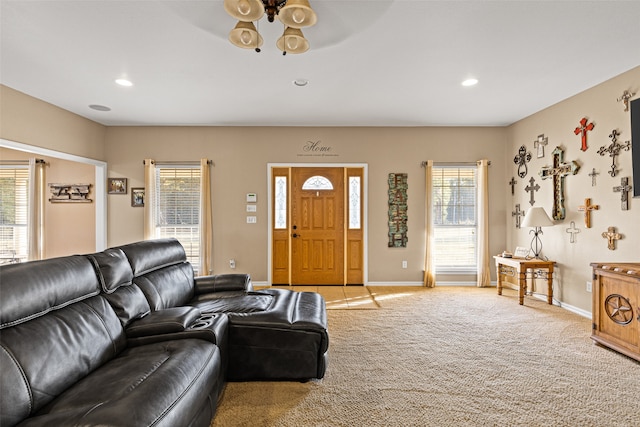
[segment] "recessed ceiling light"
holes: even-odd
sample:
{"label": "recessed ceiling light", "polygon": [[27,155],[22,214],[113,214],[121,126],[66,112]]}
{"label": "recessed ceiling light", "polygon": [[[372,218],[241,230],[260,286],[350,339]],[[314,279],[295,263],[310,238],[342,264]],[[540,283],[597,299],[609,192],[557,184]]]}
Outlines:
{"label": "recessed ceiling light", "polygon": [[476,85],[478,82],[478,80],[474,78],[470,78],[465,80],[462,82],[462,85],[467,87]]}
{"label": "recessed ceiling light", "polygon": [[293,81],[293,84],[300,87],[303,87],[308,85],[309,81],[305,79],[297,79]]}
{"label": "recessed ceiling light", "polygon": [[97,111],[101,111],[105,112],[107,111],[111,111],[111,108],[108,107],[103,105],[93,104],[88,107]]}
{"label": "recessed ceiling light", "polygon": [[126,87],[130,87],[134,84],[130,81],[126,79],[122,79],[122,78],[120,79],[116,79],[115,82],[119,85]]}

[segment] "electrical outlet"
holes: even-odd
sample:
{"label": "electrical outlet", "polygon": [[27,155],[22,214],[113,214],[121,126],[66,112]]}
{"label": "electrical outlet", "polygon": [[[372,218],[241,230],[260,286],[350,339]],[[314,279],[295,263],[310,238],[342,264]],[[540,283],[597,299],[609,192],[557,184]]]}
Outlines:
{"label": "electrical outlet", "polygon": [[229,263],[231,269],[235,269],[236,267],[236,263],[235,259],[231,259],[230,258]]}
{"label": "electrical outlet", "polygon": [[407,268],[407,262],[408,261],[404,260],[402,262],[402,268],[405,269]]}
{"label": "electrical outlet", "polygon": [[586,283],[586,291],[588,292],[592,292],[592,282],[588,281]]}

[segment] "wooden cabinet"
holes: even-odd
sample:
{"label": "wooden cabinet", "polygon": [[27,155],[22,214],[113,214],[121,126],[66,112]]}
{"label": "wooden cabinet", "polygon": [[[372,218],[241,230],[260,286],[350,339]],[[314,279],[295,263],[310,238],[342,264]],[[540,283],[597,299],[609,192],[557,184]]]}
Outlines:
{"label": "wooden cabinet", "polygon": [[640,361],[640,263],[592,263],[593,275],[593,312],[592,339],[598,343],[611,348],[630,357]]}

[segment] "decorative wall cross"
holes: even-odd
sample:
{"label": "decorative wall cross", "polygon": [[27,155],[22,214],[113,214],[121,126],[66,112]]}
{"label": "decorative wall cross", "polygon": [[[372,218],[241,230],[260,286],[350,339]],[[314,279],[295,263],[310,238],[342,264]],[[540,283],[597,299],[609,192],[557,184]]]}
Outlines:
{"label": "decorative wall cross", "polygon": [[628,210],[628,192],[631,191],[632,187],[629,183],[629,177],[622,177],[620,186],[613,187],[613,192],[621,192],[621,210]]}
{"label": "decorative wall cross", "polygon": [[526,163],[530,161],[532,156],[531,153],[526,151],[526,148],[523,144],[519,149],[518,154],[514,158],[514,163],[518,165],[518,175],[520,178],[524,178],[528,172]]}
{"label": "decorative wall cross", "polygon": [[624,110],[625,112],[629,111],[629,101],[634,95],[635,97],[635,93],[631,93],[627,90],[625,90],[622,95],[621,97],[617,98],[617,101],[620,102],[622,101],[624,105]]}
{"label": "decorative wall cross", "polygon": [[591,173],[587,174],[591,177],[592,181],[592,186],[596,186],[596,176],[600,173],[596,172],[595,168],[593,168]]}
{"label": "decorative wall cross", "polygon": [[566,229],[566,232],[571,234],[570,241],[570,243],[575,243],[576,241],[576,234],[581,232],[580,231],[579,229],[575,227],[575,222],[573,221],[570,222],[571,227]]}
{"label": "decorative wall cross", "polygon": [[574,161],[569,162],[571,163],[564,163],[564,150],[557,146],[552,152],[553,162],[553,166],[544,166],[539,173],[542,179],[553,178],[553,193],[554,199],[552,217],[556,220],[562,220],[565,218],[564,197],[564,183],[567,175],[575,175],[581,167]]}
{"label": "decorative wall cross", "polygon": [[526,187],[525,186],[525,191],[530,193],[530,200],[529,202],[532,207],[535,203],[534,196],[534,192],[537,192],[540,188],[541,187],[537,184],[536,183],[534,187],[535,180],[532,176],[529,181],[530,183],[531,184]]}
{"label": "decorative wall cross", "polygon": [[613,250],[617,249],[616,248],[616,241],[622,239],[623,236],[615,231],[615,227],[611,226],[612,227],[608,227],[608,231],[602,233],[602,237],[607,239],[608,241],[608,249]]}
{"label": "decorative wall cross", "polygon": [[543,134],[537,136],[537,138],[534,142],[534,148],[536,148],[537,152],[537,157],[540,158],[544,157],[544,148],[548,143],[548,138]]}
{"label": "decorative wall cross", "polygon": [[581,134],[581,150],[585,152],[588,148],[587,143],[587,132],[593,130],[594,126],[594,122],[587,124],[587,118],[582,118],[580,121],[580,126],[576,127],[574,131],[575,135]]}
{"label": "decorative wall cross", "polygon": [[515,185],[517,182],[514,177],[512,177],[508,184],[510,184],[511,188],[512,197],[514,195],[514,191]]}
{"label": "decorative wall cross", "polygon": [[515,211],[512,212],[512,217],[516,217],[516,228],[519,229],[521,228],[521,221],[520,217],[525,215],[525,212],[520,210],[520,204],[516,204],[515,207]]}
{"label": "decorative wall cross", "polygon": [[630,141],[627,141],[620,145],[617,141],[618,132],[615,128],[609,136],[613,142],[608,146],[602,146],[597,152],[603,157],[607,152],[611,158],[612,156],[612,162],[611,171],[607,172],[611,175],[609,176],[615,177],[618,172],[616,165],[615,158],[619,154],[621,150],[630,151]]}
{"label": "decorative wall cross", "polygon": [[584,205],[578,207],[579,212],[584,212],[584,216],[585,226],[587,228],[591,228],[591,211],[594,210],[598,210],[600,206],[598,205],[592,205],[591,203],[591,199],[589,198],[585,198],[585,200]]}

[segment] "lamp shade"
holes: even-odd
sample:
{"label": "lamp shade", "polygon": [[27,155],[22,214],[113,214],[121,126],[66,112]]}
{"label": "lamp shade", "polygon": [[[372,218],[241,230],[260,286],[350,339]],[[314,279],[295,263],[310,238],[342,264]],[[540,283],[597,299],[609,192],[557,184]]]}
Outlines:
{"label": "lamp shade", "polygon": [[224,8],[227,13],[239,21],[248,22],[259,20],[264,15],[265,11],[264,5],[261,0],[224,0]]}
{"label": "lamp shade", "polygon": [[311,7],[308,0],[287,0],[286,4],[280,10],[278,14],[279,20],[285,25],[292,28],[300,28],[314,25],[317,20],[317,16]]}
{"label": "lamp shade", "polygon": [[229,39],[231,43],[238,47],[248,49],[255,49],[263,45],[263,39],[257,31],[255,25],[251,22],[247,22],[239,21],[233,30],[232,29],[229,35]]}
{"label": "lamp shade", "polygon": [[545,227],[554,225],[553,221],[550,219],[544,208],[540,207],[531,207],[526,213],[521,226],[526,227]]}
{"label": "lamp shade", "polygon": [[305,39],[301,30],[297,28],[293,28],[287,27],[284,32],[282,36],[277,40],[276,45],[280,50],[287,53],[296,54],[302,53],[306,52],[309,48],[309,42]]}

